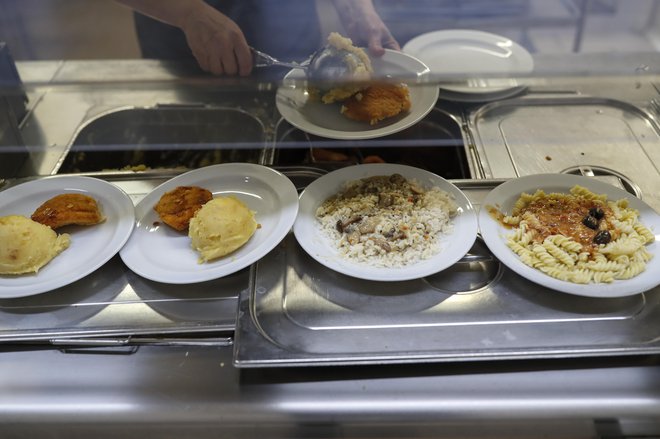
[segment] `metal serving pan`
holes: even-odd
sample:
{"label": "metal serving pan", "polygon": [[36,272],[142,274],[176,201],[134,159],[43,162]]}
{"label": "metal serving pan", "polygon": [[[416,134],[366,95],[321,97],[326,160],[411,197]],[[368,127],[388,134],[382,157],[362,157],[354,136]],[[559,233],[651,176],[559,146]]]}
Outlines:
{"label": "metal serving pan", "polygon": [[660,134],[656,115],[647,112],[634,105],[619,100],[582,96],[547,96],[531,95],[526,97],[499,101],[482,106],[471,112],[468,117],[469,129],[473,136],[485,176],[489,178],[511,178],[542,173],[593,173],[597,178],[609,179],[610,183],[619,184],[641,198],[655,209],[660,210]]}
{"label": "metal serving pan", "polygon": [[[414,281],[392,283],[358,280],[327,270],[304,252],[292,236],[252,267],[250,287],[240,293],[234,348],[234,364],[240,368],[260,367],[399,363],[573,357],[660,353],[660,287],[635,296],[615,299],[598,299],[575,296],[554,291],[528,281],[500,264],[479,239],[465,259],[451,268],[433,276]],[[455,181],[476,207],[501,180],[469,181]]]}
{"label": "metal serving pan", "polygon": [[160,169],[193,169],[217,163],[238,162],[260,163],[266,146],[266,131],[262,122],[247,112],[237,108],[187,105],[158,105],[154,107],[133,107],[114,109],[93,118],[80,127],[76,133],[58,171],[62,173],[98,172],[109,169],[120,169],[141,166]]}

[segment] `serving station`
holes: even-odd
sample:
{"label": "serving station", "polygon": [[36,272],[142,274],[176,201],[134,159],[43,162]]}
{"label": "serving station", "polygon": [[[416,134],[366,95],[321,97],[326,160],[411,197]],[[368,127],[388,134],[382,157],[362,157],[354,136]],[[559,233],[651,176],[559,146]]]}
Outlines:
{"label": "serving station", "polygon": [[[181,254],[162,251],[170,281],[153,271],[132,269],[128,255],[113,253],[102,266],[74,281],[37,294],[11,294],[13,283],[3,278],[0,319],[0,422],[9,437],[61,431],[72,437],[182,437],[276,436],[280,437],[538,437],[545,435],[580,437],[648,436],[660,433],[660,287],[632,290],[625,285],[612,296],[561,292],[523,276],[495,256],[481,236],[464,236],[470,250],[450,267],[422,278],[392,282],[361,279],[332,270],[305,251],[294,232],[285,231],[265,252],[242,268],[205,278],[188,276]],[[273,170],[290,180],[297,193],[331,172],[368,162],[368,157],[432,172],[456,186],[467,198],[465,214],[477,215],[491,191],[513,179],[538,174],[565,174],[567,180],[588,178],[642,200],[656,217],[660,207],[660,136],[657,105],[657,77],[648,73],[660,67],[660,60],[629,53],[618,65],[633,66],[629,74],[604,75],[601,57],[548,56],[535,58],[535,74],[484,95],[462,94],[458,84],[420,84],[419,97],[439,89],[438,97],[406,127],[375,138],[322,136],[283,116],[281,84],[268,76],[255,80],[220,80],[194,74],[183,66],[151,61],[77,61],[17,63],[26,100],[26,116],[18,121],[19,151],[2,155],[13,160],[15,172],[1,180],[0,197],[36,181],[45,188],[62,177],[99,179],[123,191],[136,208],[136,230],[154,225],[142,201],[174,179],[195,171],[230,181],[236,163]],[[258,174],[246,191],[277,206],[284,190],[268,192],[269,177]],[[159,251],[145,241],[141,257]],[[645,275],[656,279],[659,272],[651,268]]]}

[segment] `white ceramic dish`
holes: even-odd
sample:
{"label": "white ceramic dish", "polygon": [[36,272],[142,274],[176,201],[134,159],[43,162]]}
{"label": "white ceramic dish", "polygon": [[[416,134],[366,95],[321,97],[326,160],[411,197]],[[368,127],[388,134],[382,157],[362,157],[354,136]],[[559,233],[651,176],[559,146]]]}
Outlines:
{"label": "white ceramic dish", "polygon": [[[423,34],[414,38],[404,45],[403,51],[419,59],[429,67],[433,77],[478,78],[466,85],[443,85],[442,89],[465,94],[493,94],[522,86],[513,78],[531,73],[534,67],[533,57],[526,49],[509,38],[481,31],[467,30],[443,30]],[[495,80],[481,79],[495,76]]]}
{"label": "white ceramic dish", "polygon": [[[604,298],[622,297],[637,294],[651,289],[660,284],[660,257],[658,253],[660,226],[660,216],[649,206],[641,200],[614,186],[592,178],[565,174],[540,174],[527,176],[511,180],[497,187],[485,197],[479,215],[479,224],[482,236],[488,247],[499,260],[512,270],[532,281],[552,289],[580,296]],[[603,283],[582,285],[556,279],[521,262],[519,258],[506,244],[506,237],[513,232],[504,227],[487,212],[486,206],[493,206],[506,213],[510,211],[522,192],[532,193],[541,188],[547,193],[554,192],[568,193],[575,184],[585,187],[595,193],[607,195],[609,200],[628,199],[630,206],[640,212],[639,220],[656,235],[656,242],[646,246],[654,256],[647,264],[646,270],[637,276],[627,280],[617,280],[609,284]]]}
{"label": "white ceramic dish", "polygon": [[[401,281],[421,278],[441,271],[455,263],[467,253],[476,240],[478,224],[475,210],[462,191],[446,180],[430,172],[409,166],[390,164],[368,164],[343,168],[320,177],[307,187],[300,196],[300,211],[294,226],[294,234],[300,244],[307,253],[319,262],[329,268],[349,276],[363,279],[381,281]],[[454,232],[441,238],[440,243],[441,250],[433,257],[408,266],[397,268],[374,267],[367,264],[357,263],[340,256],[336,248],[320,230],[320,225],[315,216],[316,210],[321,203],[342,189],[346,182],[376,175],[389,175],[397,173],[409,179],[415,179],[426,187],[435,186],[453,195],[459,208],[459,213],[453,220]]]}
{"label": "white ceramic dish", "polygon": [[381,58],[371,58],[376,75],[383,77],[402,78],[403,83],[407,77],[411,80],[409,86],[411,105],[411,111],[386,120],[372,126],[365,122],[352,121],[340,113],[341,103],[327,104],[311,100],[304,81],[305,73],[298,69],[291,70],[283,80],[283,85],[277,90],[276,105],[281,115],[291,124],[308,133],[331,139],[351,139],[355,140],[377,138],[398,132],[413,125],[425,117],[436,104],[439,92],[437,85],[423,84],[429,73],[428,67],[414,57],[397,51],[387,50]]}
{"label": "white ceramic dish", "polygon": [[[274,169],[254,164],[240,163],[228,163],[201,168],[178,176],[160,185],[141,200],[136,207],[137,225],[132,236],[120,253],[121,258],[132,271],[141,276],[154,281],[175,284],[195,283],[223,277],[249,266],[274,248],[290,230],[298,212],[298,195],[295,187],[289,179]],[[153,208],[163,194],[177,187],[192,185],[206,188],[216,196],[236,196],[255,212],[255,219],[261,226],[246,244],[231,254],[213,261],[202,264],[198,263],[198,253],[192,249],[187,232],[179,232],[162,223]]]}
{"label": "white ceramic dish", "polygon": [[120,250],[129,238],[134,226],[134,206],[129,196],[115,185],[99,179],[79,176],[59,176],[45,178],[24,183],[0,192],[0,216],[21,215],[28,217],[44,202],[57,195],[65,193],[81,193],[92,197],[97,200],[106,219],[100,224],[89,226],[68,226],[58,229],[58,233],[69,233],[71,237],[70,246],[46,265],[40,269],[38,273],[13,276],[0,276],[0,298],[14,298],[39,294],[65,286],[84,277],[102,266]]}

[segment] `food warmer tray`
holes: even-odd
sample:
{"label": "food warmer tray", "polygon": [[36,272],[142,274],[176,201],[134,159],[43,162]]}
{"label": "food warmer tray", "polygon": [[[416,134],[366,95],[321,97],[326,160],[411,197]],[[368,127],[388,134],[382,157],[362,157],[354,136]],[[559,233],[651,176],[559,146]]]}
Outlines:
{"label": "food warmer tray", "polygon": [[[559,358],[660,353],[660,287],[634,296],[603,299],[576,296],[551,290],[526,280],[497,261],[479,238],[463,260],[443,272],[419,280],[393,283],[359,280],[328,270],[305,253],[291,234],[277,247],[251,268],[249,288],[241,290],[234,343],[234,364],[241,368],[264,367],[379,364],[518,359]],[[453,180],[477,208],[487,193],[504,180]]]}
{"label": "food warmer tray", "polygon": [[543,173],[563,173],[593,176],[619,186],[636,195],[656,210],[660,211],[660,132],[657,114],[620,100],[583,96],[541,96],[537,94],[519,98],[503,100],[478,107],[466,116],[469,132],[480,161],[480,168],[486,178],[510,178]]}
{"label": "food warmer tray", "polygon": [[[151,281],[134,274],[117,255],[93,273],[67,286],[38,295],[11,299],[0,299],[0,343],[26,343],[92,347],[150,344],[185,345],[231,345],[239,293],[249,287],[250,267],[231,275],[211,281],[182,285],[173,285]],[[179,173],[172,171],[148,171],[138,173],[127,171],[78,174],[105,179],[123,189],[136,204],[154,188]],[[290,178],[299,190],[326,172],[322,169],[290,166],[277,168]],[[35,178],[7,180],[1,190]]]}

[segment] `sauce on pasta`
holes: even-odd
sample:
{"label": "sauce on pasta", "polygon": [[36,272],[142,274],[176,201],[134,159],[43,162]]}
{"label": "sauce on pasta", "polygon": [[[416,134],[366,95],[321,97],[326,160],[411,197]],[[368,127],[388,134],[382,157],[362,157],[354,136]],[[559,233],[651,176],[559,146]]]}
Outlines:
{"label": "sauce on pasta", "polygon": [[[564,235],[583,245],[585,250],[592,251],[597,247],[593,240],[598,231],[615,229],[609,223],[608,219],[613,215],[611,208],[604,203],[571,195],[555,194],[548,194],[544,197],[533,200],[519,211],[518,216],[523,216],[527,211],[537,217],[539,223],[529,223],[530,227],[536,230],[537,234],[534,239],[537,242],[543,242],[549,235]],[[596,230],[590,229],[581,222],[590,209],[595,207],[601,208],[605,214],[603,219]]]}
{"label": "sauce on pasta", "polygon": [[646,269],[646,263],[654,256],[645,246],[655,241],[655,235],[638,220],[639,211],[628,207],[627,199],[613,201],[576,184],[570,189],[570,193],[547,193],[538,189],[534,194],[522,193],[514,204],[509,215],[489,207],[488,211],[491,216],[506,227],[513,228],[513,233],[507,236],[507,245],[520,259],[523,263],[559,280],[582,284],[595,283],[608,283],[618,280],[626,280],[638,275]]}
{"label": "sauce on pasta", "polygon": [[500,211],[497,207],[489,205],[485,205],[487,206],[484,206],[491,217],[496,221],[500,223],[503,227],[508,228],[510,229],[514,227],[513,225],[505,223],[504,220],[505,215]]}

